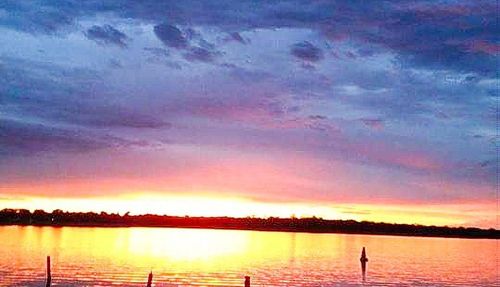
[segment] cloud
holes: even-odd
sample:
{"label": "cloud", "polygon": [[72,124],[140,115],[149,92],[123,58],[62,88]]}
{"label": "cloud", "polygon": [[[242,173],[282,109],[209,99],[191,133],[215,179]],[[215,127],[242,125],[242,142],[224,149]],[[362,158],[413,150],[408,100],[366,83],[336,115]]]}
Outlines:
{"label": "cloud", "polygon": [[9,119],[0,118],[0,157],[12,156],[22,154],[27,155],[35,153],[50,151],[63,152],[85,152],[93,150],[130,145],[130,142],[108,135],[99,135],[90,133],[83,130],[65,129],[42,124],[32,123]]}
{"label": "cloud", "polygon": [[127,46],[126,42],[128,38],[124,33],[116,29],[110,25],[106,25],[100,26],[95,25],[90,28],[84,33],[87,38],[96,42],[102,45],[115,45],[123,48]]}
{"label": "cloud", "polygon": [[188,41],[183,33],[176,26],[163,23],[155,26],[154,31],[155,34],[166,46],[178,49],[183,49],[188,47]]}
{"label": "cloud", "polygon": [[77,101],[73,102],[69,101],[61,102],[43,102],[37,101],[36,106],[32,105],[24,110],[32,114],[42,118],[86,126],[99,128],[116,127],[139,128],[161,128],[170,127],[169,123],[151,116],[123,107],[117,105],[95,102]]}
{"label": "cloud", "polygon": [[381,25],[384,32],[369,32],[358,35],[359,39],[365,42],[374,42],[401,55],[401,60],[406,63],[431,69],[450,69],[462,72],[472,71],[485,75],[494,75],[494,56],[470,50],[470,44],[478,41],[486,46],[490,46],[494,43],[495,35],[498,31],[493,15],[494,5],[485,1],[465,1],[461,4],[455,3],[439,2],[433,3],[424,1],[415,3],[396,3],[385,8],[391,14],[386,18],[382,17],[383,10],[376,11],[371,17],[373,24]]}
{"label": "cloud", "polygon": [[213,50],[211,50],[199,47],[190,47],[188,51],[184,54],[184,58],[189,61],[194,62],[198,61],[201,62],[213,62],[216,57],[220,55],[220,53]]}
{"label": "cloud", "polygon": [[[182,55],[187,61],[194,62],[204,62],[206,63],[213,62],[217,56],[221,55],[221,53],[215,50],[215,46],[203,39],[199,33],[195,29],[188,28],[185,33],[175,26],[163,23],[155,26],[154,31],[155,35],[168,47],[186,51]],[[197,38],[198,45],[193,45],[192,42]]]}
{"label": "cloud", "polygon": [[299,43],[294,44],[291,48],[291,51],[292,55],[302,60],[310,62],[316,62],[324,58],[322,50],[318,48],[309,42],[308,41],[304,41]]}
{"label": "cloud", "polygon": [[161,48],[149,47],[144,48],[144,50],[154,55],[152,56],[159,57],[166,57],[170,56],[170,54],[168,50]]}
{"label": "cloud", "polygon": [[[91,71],[66,69],[58,66],[44,63],[27,61],[13,58],[2,58],[6,65],[0,68],[0,110],[15,117],[26,117],[96,128],[116,128],[120,127],[131,128],[170,128],[170,123],[128,106],[124,106],[104,98],[95,98],[91,96],[92,91],[86,89],[90,85],[97,87],[103,81]],[[103,88],[102,93],[108,93]],[[22,73],[23,77],[19,77]]]}
{"label": "cloud", "polygon": [[382,120],[378,119],[361,119],[361,122],[368,127],[373,129],[376,130],[381,130],[384,128],[384,124]]}
{"label": "cloud", "polygon": [[[64,0],[25,2],[7,0],[0,3],[1,54],[0,63],[0,112],[5,119],[2,132],[10,140],[2,139],[3,152],[15,154],[38,149],[35,145],[25,144],[31,133],[40,148],[79,151],[127,146],[117,135],[123,134],[149,142],[162,139],[172,123],[168,138],[176,142],[188,143],[183,150],[196,145],[197,152],[207,146],[216,153],[226,150],[231,143],[239,153],[265,156],[279,150],[340,162],[345,166],[356,165],[356,171],[367,169],[379,176],[391,177],[396,192],[388,195],[420,197],[420,189],[397,186],[403,181],[420,180],[423,175],[456,182],[466,181],[494,186],[495,168],[485,160],[494,159],[492,140],[495,124],[494,108],[498,44],[495,8],[487,1],[379,1],[375,2],[343,1],[232,1],[222,5],[208,1],[135,1],[111,0],[99,6],[86,1]],[[100,44],[129,48],[110,54],[95,45],[82,45],[83,36]],[[297,187],[305,198],[318,182],[314,179]],[[437,191],[434,197],[445,197]],[[106,138],[107,133],[118,138]]]}
{"label": "cloud", "polygon": [[481,52],[485,54],[492,55],[497,55],[500,51],[500,44],[495,43],[491,43],[483,40],[478,40],[480,41],[473,41],[470,45],[470,50],[474,52]]}
{"label": "cloud", "polygon": [[234,41],[239,43],[245,45],[249,43],[249,40],[242,37],[240,33],[236,32],[231,32],[225,39],[225,41]]}
{"label": "cloud", "polygon": [[[8,13],[0,19],[0,25],[34,33],[55,33],[65,30],[74,30],[79,19],[111,14],[118,18],[157,23],[169,19],[169,24],[164,23],[156,26],[153,31],[167,47],[182,48],[187,47],[187,36],[177,27],[186,25],[193,26],[212,27],[231,34],[232,40],[241,41],[238,33],[255,29],[266,29],[287,28],[308,29],[319,33],[334,43],[348,41],[360,46],[363,55],[391,52],[399,56],[402,64],[415,65],[433,69],[450,69],[467,72],[471,71],[491,76],[495,74],[496,66],[495,55],[490,52],[498,50],[497,44],[496,5],[490,1],[477,1],[443,2],[427,1],[397,2],[387,1],[374,3],[322,1],[312,3],[300,0],[283,1],[278,4],[267,2],[240,1],[219,5],[188,0],[181,3],[175,3],[160,1],[126,1],[126,5],[117,0],[107,1],[105,5],[97,5],[75,0],[42,2],[22,3],[18,1],[3,1],[0,7]],[[315,55],[311,57],[305,52],[306,59],[316,59]]]}
{"label": "cloud", "polygon": [[42,3],[22,3],[18,1],[11,1],[9,0],[0,2],[0,8],[7,12],[0,17],[0,25],[31,33],[40,33],[55,34],[63,30],[73,30],[78,13],[73,5],[58,5],[57,1],[50,3],[40,4]]}

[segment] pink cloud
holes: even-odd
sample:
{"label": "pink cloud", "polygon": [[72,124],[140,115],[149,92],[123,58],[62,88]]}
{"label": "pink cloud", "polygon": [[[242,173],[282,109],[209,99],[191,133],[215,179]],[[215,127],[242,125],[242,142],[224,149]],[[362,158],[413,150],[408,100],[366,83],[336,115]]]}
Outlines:
{"label": "pink cloud", "polygon": [[483,40],[479,40],[477,41],[473,41],[469,46],[469,50],[475,52],[479,52],[491,55],[497,55],[500,51],[500,44],[492,43]]}
{"label": "pink cloud", "polygon": [[355,143],[351,145],[352,150],[364,157],[374,162],[379,163],[399,166],[405,168],[429,171],[437,171],[444,167],[437,159],[433,158],[429,155],[421,152],[408,150],[402,150],[397,147],[383,143],[371,142],[366,143]]}

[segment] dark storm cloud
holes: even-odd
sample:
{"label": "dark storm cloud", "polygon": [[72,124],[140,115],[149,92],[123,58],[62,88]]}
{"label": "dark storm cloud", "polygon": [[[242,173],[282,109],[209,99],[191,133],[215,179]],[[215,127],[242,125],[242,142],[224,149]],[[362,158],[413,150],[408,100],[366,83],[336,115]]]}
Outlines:
{"label": "dark storm cloud", "polygon": [[292,55],[302,60],[312,62],[316,62],[322,59],[323,58],[323,54],[322,50],[307,41],[305,41],[298,43],[294,44],[291,48],[291,51]]}
{"label": "dark storm cloud", "polygon": [[128,38],[124,33],[116,29],[110,25],[106,25],[100,26],[94,25],[85,32],[87,38],[96,42],[100,44],[107,45],[115,45],[121,47],[125,47],[127,46],[126,42]]}

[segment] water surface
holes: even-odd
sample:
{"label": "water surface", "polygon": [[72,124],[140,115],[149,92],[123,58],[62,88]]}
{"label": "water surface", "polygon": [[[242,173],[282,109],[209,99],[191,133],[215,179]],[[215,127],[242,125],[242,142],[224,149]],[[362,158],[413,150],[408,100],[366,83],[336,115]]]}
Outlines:
{"label": "water surface", "polygon": [[[498,240],[481,240],[358,235],[296,233],[193,229],[143,228],[115,228],[39,227],[1,226],[0,231],[0,286],[42,286],[45,278],[45,257],[51,254],[53,286],[145,286],[148,272],[153,269],[155,286],[243,286],[243,277],[248,274],[252,279],[252,286],[490,286],[498,286]],[[362,276],[359,259],[362,246],[366,246],[369,260],[364,281]]]}

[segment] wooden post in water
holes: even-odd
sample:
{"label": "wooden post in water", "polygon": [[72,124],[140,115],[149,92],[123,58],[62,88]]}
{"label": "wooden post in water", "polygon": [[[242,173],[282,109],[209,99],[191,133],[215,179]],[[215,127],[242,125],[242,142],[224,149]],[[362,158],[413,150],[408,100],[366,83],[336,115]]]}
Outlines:
{"label": "wooden post in water", "polygon": [[363,281],[365,280],[366,272],[366,264],[368,261],[368,257],[367,259],[365,247],[363,247],[362,250],[360,260],[361,264],[362,274]]}
{"label": "wooden post in water", "polygon": [[47,260],[46,262],[47,268],[46,266],[47,272],[46,287],[50,287],[51,285],[51,271],[50,260],[50,256],[47,256]]}
{"label": "wooden post in water", "polygon": [[366,255],[366,251],[364,246],[362,249],[362,251],[360,259],[361,262],[365,262],[365,264],[368,260],[367,256]]}
{"label": "wooden post in water", "polygon": [[245,276],[245,287],[250,287],[250,276]]}
{"label": "wooden post in water", "polygon": [[147,287],[152,287],[152,283],[153,277],[152,270],[149,274],[148,278]]}

